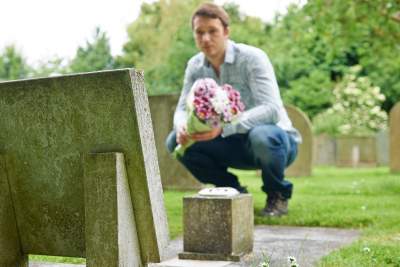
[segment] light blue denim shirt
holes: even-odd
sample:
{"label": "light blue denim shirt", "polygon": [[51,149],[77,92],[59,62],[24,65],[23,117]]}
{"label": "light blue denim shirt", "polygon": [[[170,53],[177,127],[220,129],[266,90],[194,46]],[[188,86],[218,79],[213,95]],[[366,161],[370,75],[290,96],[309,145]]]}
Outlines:
{"label": "light blue denim shirt", "polygon": [[224,63],[221,65],[219,78],[216,74],[213,68],[202,52],[199,53],[190,59],[186,68],[183,88],[181,94],[174,116],[174,128],[178,128],[186,123],[187,113],[185,110],[186,104],[186,99],[193,84],[198,78],[212,78],[219,84],[230,84],[240,92],[242,101],[245,105],[245,110],[234,123],[228,124],[224,126],[222,134],[223,137],[238,133],[246,133],[255,126],[265,124],[275,124],[292,135],[297,142],[301,143],[301,136],[297,130],[293,127],[291,122],[283,105],[275,75],[272,65],[268,57],[261,49],[243,44],[238,44],[230,40],[227,44]]}

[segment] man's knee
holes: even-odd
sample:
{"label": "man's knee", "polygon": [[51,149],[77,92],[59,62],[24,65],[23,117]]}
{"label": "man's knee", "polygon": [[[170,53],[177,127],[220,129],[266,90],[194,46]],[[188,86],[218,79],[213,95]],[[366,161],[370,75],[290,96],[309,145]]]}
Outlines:
{"label": "man's knee", "polygon": [[174,130],[170,132],[170,133],[167,137],[165,143],[167,149],[169,153],[172,153],[177,145],[176,138],[176,134],[175,130]]}
{"label": "man's knee", "polygon": [[253,150],[259,150],[265,152],[265,150],[276,149],[282,148],[284,146],[285,138],[285,132],[279,127],[275,125],[262,125],[253,128],[249,133],[249,141]]}

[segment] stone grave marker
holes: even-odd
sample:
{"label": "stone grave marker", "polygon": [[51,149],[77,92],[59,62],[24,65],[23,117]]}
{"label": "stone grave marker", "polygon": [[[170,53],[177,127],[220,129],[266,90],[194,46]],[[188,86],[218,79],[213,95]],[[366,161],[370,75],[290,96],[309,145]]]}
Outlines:
{"label": "stone grave marker", "polygon": [[389,121],[390,120],[389,124],[390,132],[390,169],[392,173],[400,172],[400,102],[398,102],[392,109],[390,113]]}
{"label": "stone grave marker", "polygon": [[327,134],[317,134],[319,135],[314,135],[313,140],[314,140],[313,149],[313,165],[323,165],[334,166],[336,163],[336,141],[335,137],[330,136]]}
{"label": "stone grave marker", "polygon": [[193,177],[190,172],[185,169],[179,162],[170,155],[165,146],[165,141],[173,126],[173,116],[179,97],[180,96],[176,94],[150,96],[149,100],[156,145],[163,188],[167,189],[188,190],[196,190],[201,188],[202,184]]}
{"label": "stone grave marker", "polygon": [[312,175],[313,151],[313,138],[311,122],[310,121],[306,114],[299,109],[291,105],[285,105],[288,115],[294,126],[300,133],[302,137],[302,143],[298,145],[298,154],[296,159],[289,168],[285,172],[288,177],[308,176]]}
{"label": "stone grave marker", "polygon": [[367,136],[363,137],[353,136],[340,136],[336,138],[336,166],[341,167],[377,167],[377,153],[376,136]]}
{"label": "stone grave marker", "polygon": [[0,266],[28,266],[27,255],[32,254],[79,257],[87,257],[87,267],[108,266],[144,266],[150,262],[158,262],[163,259],[168,241],[168,231],[161,184],[147,97],[144,86],[143,73],[130,69],[47,78],[4,82],[0,83],[0,191]]}
{"label": "stone grave marker", "polygon": [[376,135],[376,142],[377,158],[377,162],[379,166],[388,166],[389,164],[389,130],[387,129],[383,129],[385,130],[380,130]]}
{"label": "stone grave marker", "polygon": [[184,251],[178,255],[180,259],[229,261],[240,261],[241,258],[252,252],[253,246],[253,200],[251,194],[241,194],[233,188],[219,188],[203,189],[196,195],[183,198],[183,243]]}

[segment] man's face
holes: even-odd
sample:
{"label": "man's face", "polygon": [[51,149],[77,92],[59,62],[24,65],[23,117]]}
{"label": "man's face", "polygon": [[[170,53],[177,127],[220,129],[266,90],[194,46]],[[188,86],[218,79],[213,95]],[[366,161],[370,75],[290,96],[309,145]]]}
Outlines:
{"label": "man's face", "polygon": [[212,18],[204,17],[200,16],[196,16],[193,21],[193,29],[195,41],[198,48],[200,50],[205,54],[208,59],[218,59],[224,55],[225,51],[226,42],[229,36],[229,29],[224,27],[221,21],[217,17],[216,19]]}

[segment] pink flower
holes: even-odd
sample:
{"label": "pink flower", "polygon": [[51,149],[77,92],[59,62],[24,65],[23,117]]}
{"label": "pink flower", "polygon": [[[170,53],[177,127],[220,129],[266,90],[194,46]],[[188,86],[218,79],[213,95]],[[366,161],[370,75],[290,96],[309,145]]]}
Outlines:
{"label": "pink flower", "polygon": [[224,123],[229,123],[239,115],[244,109],[244,105],[240,99],[240,93],[229,84],[225,84],[221,87],[212,79],[206,78],[204,79],[200,79],[195,82],[192,88],[194,96],[192,103],[189,103],[192,107],[197,117],[202,121],[212,127],[220,126]]}

